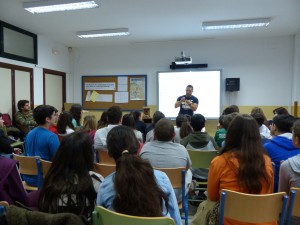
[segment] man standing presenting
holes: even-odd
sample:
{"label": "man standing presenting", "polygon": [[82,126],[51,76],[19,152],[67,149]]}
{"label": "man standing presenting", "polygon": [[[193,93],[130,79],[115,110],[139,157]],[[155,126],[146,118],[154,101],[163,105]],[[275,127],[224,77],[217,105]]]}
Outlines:
{"label": "man standing presenting", "polygon": [[198,98],[192,95],[193,91],[193,87],[192,85],[188,85],[186,88],[186,95],[181,96],[177,98],[177,100],[175,104],[175,108],[181,107],[180,108],[179,114],[186,114],[192,116],[193,116],[195,110],[196,112],[198,105]]}

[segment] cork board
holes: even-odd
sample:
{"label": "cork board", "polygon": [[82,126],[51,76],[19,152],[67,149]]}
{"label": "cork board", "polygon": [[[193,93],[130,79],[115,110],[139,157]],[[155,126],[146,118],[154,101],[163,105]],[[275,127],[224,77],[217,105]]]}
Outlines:
{"label": "cork board", "polygon": [[97,76],[82,76],[82,105],[84,109],[89,110],[104,110],[114,105],[118,105],[124,110],[141,110],[145,106],[147,106],[147,75],[99,75]]}

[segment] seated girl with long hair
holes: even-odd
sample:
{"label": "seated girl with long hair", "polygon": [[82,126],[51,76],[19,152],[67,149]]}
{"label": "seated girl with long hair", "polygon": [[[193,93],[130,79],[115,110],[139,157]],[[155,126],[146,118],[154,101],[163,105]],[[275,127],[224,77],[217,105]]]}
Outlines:
{"label": "seated girl with long hair", "polygon": [[[231,122],[228,128],[225,141],[225,145],[220,154],[212,160],[209,170],[208,183],[208,196],[209,200],[214,201],[220,200],[220,193],[222,189],[227,189],[239,192],[254,194],[268,194],[273,193],[273,171],[271,161],[265,150],[262,146],[259,132],[258,125],[254,118],[249,115],[244,115],[238,114]],[[248,224],[224,218],[224,225],[234,224],[235,225]],[[263,224],[276,224],[273,222]]]}
{"label": "seated girl with long hair", "polygon": [[58,137],[63,137],[70,134],[74,132],[74,125],[72,123],[72,118],[73,118],[71,113],[67,112],[63,112],[62,115],[61,113],[58,119],[57,126]]}
{"label": "seated girl with long hair", "polygon": [[102,176],[92,171],[94,158],[91,139],[87,133],[78,131],[80,132],[75,132],[67,136],[63,139],[57,152],[53,160],[51,167],[46,176],[41,191],[39,201],[39,207],[41,211],[51,213],[69,212],[79,215],[83,215],[90,218],[95,206],[95,202],[100,183],[102,182],[103,178]]}
{"label": "seated girl with long hair", "polygon": [[158,170],[154,170],[148,162],[143,160],[138,156],[136,155],[139,145],[139,144],[132,129],[125,126],[116,126],[108,133],[107,140],[107,146],[110,156],[113,157],[116,162],[116,172],[111,174],[105,178],[100,187],[97,198],[97,204],[114,211],[125,214],[137,216],[155,217],[164,216],[172,217],[177,225],[181,225],[181,221],[177,201],[170,181],[166,174]]}
{"label": "seated girl with long hair", "polygon": [[97,124],[96,117],[93,115],[88,115],[84,117],[83,126],[83,130],[84,130],[89,134],[92,141],[94,144],[94,139],[95,133],[97,129]]}

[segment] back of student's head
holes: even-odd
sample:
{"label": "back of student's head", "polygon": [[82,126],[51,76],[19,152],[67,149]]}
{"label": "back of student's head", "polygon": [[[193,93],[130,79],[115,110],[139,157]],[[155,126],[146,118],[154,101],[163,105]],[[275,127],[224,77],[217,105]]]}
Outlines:
{"label": "back of student's head", "polygon": [[260,107],[255,107],[253,108],[252,109],[250,115],[254,115],[254,114],[258,113],[262,115],[263,115],[265,121],[266,119],[265,115],[263,111]]}
{"label": "back of student's head", "polygon": [[57,130],[59,134],[65,134],[66,132],[67,127],[69,127],[69,128],[74,130],[74,125],[72,123],[72,119],[73,117],[71,113],[67,112],[64,112],[60,114],[57,124]]}
{"label": "back of student's head", "polygon": [[85,115],[83,122],[83,126],[84,130],[88,131],[89,132],[93,130],[96,130],[97,128],[97,124],[96,117],[93,115],[87,115],[86,117]]}
{"label": "back of student's head", "polygon": [[71,113],[74,119],[75,119],[78,126],[80,125],[80,123],[82,112],[82,106],[79,104],[73,104],[70,109],[70,113]]}
{"label": "back of student's head", "polygon": [[153,115],[153,123],[156,124],[160,119],[165,118],[165,116],[162,112],[158,111],[156,111]]}
{"label": "back of student's head", "polygon": [[171,120],[165,118],[161,118],[155,125],[154,130],[154,137],[159,141],[163,141],[165,142],[170,141],[173,139],[174,135],[174,127],[171,121]]}
{"label": "back of student's head", "polygon": [[35,120],[38,125],[42,125],[46,124],[46,118],[52,119],[51,118],[56,109],[52,106],[48,105],[39,105],[34,109],[33,114]]}
{"label": "back of student's head", "polygon": [[66,201],[66,207],[69,213],[84,214],[88,211],[92,211],[94,207],[94,203],[96,195],[91,178],[89,175],[89,171],[93,170],[93,149],[91,140],[89,135],[86,133],[78,131],[66,136],[62,141],[58,150],[54,157],[49,171],[46,176],[40,195],[39,202],[39,209],[44,212],[55,213],[59,212],[59,206],[58,202],[61,198],[62,195],[69,196],[76,195],[76,208],[72,202]]}
{"label": "back of student's head", "polygon": [[300,142],[300,119],[297,119],[294,123],[292,128],[293,136],[298,138]]}
{"label": "back of student's head", "polygon": [[259,127],[262,126],[265,120],[264,116],[263,115],[263,114],[257,112],[255,113],[251,113],[251,116],[255,119],[258,124]]}
{"label": "back of student's head", "polygon": [[218,121],[220,126],[225,127],[223,126],[224,124],[224,116],[222,115],[220,116]]}
{"label": "back of student's head", "polygon": [[273,110],[273,114],[276,115],[289,115],[289,113],[286,108],[282,107],[277,107],[279,108],[276,108]]}
{"label": "back of student's head", "polygon": [[140,115],[141,117],[141,112],[139,111],[135,111],[131,112],[131,113],[135,121],[139,121]]}
{"label": "back of student's head", "polygon": [[97,129],[99,129],[107,126],[108,124],[107,115],[107,111],[103,111],[100,118],[97,123]]}
{"label": "back of student's head", "polygon": [[231,105],[227,107],[226,107],[223,112],[222,115],[227,115],[235,112],[238,113],[239,113],[239,107],[236,105]]}
{"label": "back of student's head", "polygon": [[19,100],[17,104],[17,107],[19,111],[22,111],[22,109],[25,105],[26,104],[30,102],[27,100]]}
{"label": "back of student's head", "polygon": [[252,116],[244,114],[238,114],[231,122],[228,128],[225,141],[225,145],[221,151],[221,154],[228,152],[232,152],[234,154],[230,154],[230,157],[236,157],[239,163],[237,180],[244,189],[246,193],[250,193],[257,194],[262,190],[262,181],[267,185],[271,184],[270,178],[266,171],[264,154],[266,154],[264,149],[262,146],[260,135],[257,122],[255,120]]}
{"label": "back of student's head", "polygon": [[205,119],[203,115],[199,114],[194,114],[191,119],[191,125],[194,131],[201,131],[205,125]]}
{"label": "back of student's head", "polygon": [[275,124],[277,129],[279,133],[290,133],[292,132],[291,128],[292,129],[293,124],[295,121],[295,117],[294,117],[290,115],[278,115],[273,118],[273,124]]}
{"label": "back of student's head", "polygon": [[182,123],[185,122],[189,121],[186,115],[182,114],[179,114],[176,118],[176,127],[179,127],[177,128],[181,127]]}
{"label": "back of student's head", "polygon": [[223,116],[223,127],[226,131],[228,129],[229,125],[231,122],[238,114],[239,113],[236,112],[226,115]]}
{"label": "back of student's head", "polygon": [[122,125],[127,126],[133,129],[135,129],[135,122],[133,117],[132,114],[125,114],[122,118]]}
{"label": "back of student's head", "polygon": [[192,132],[193,132],[193,130],[192,126],[191,126],[189,121],[185,121],[187,122],[183,122],[180,128],[180,133],[179,131],[180,135],[181,140],[182,139],[187,136]]}
{"label": "back of student's head", "polygon": [[116,126],[108,133],[107,140],[107,146],[109,153],[116,161],[116,172],[114,178],[114,185],[116,193],[115,198],[113,201],[113,207],[118,212],[130,215],[139,216],[146,216],[151,217],[162,216],[162,205],[164,200],[167,208],[168,198],[158,185],[155,178],[153,170],[149,162],[143,160],[138,156],[136,155],[138,148],[138,142],[131,128],[124,126]]}
{"label": "back of student's head", "polygon": [[110,107],[107,111],[107,119],[109,124],[117,124],[121,121],[122,115],[122,111],[120,107],[118,106],[114,106]]}

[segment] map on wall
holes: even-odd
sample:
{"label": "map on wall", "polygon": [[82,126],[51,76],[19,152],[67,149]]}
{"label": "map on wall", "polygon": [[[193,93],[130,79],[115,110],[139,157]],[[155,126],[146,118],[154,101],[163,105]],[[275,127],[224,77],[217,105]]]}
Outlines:
{"label": "map on wall", "polygon": [[130,100],[145,100],[145,78],[130,78]]}

